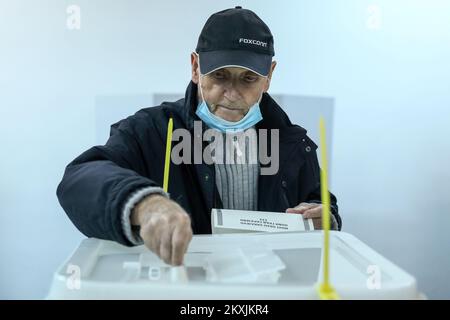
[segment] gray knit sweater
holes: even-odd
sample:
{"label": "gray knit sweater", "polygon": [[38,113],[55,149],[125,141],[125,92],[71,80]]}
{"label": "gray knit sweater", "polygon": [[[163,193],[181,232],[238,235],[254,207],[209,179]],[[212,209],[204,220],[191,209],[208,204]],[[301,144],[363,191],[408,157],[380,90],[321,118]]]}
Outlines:
{"label": "gray knit sweater", "polygon": [[224,209],[247,210],[257,210],[259,165],[256,132],[255,128],[250,128],[245,132],[238,134],[223,134],[224,139],[223,150],[223,160],[229,161],[215,161],[216,183],[219,194],[221,198]]}

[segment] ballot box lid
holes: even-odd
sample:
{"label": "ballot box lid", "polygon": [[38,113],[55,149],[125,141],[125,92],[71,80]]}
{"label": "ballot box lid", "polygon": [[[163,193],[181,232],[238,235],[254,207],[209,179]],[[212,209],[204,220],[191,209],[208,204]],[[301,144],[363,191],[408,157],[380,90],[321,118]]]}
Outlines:
{"label": "ballot box lid", "polygon": [[[172,267],[166,264],[144,246],[126,247],[114,242],[91,238],[83,240],[73,253],[55,272],[47,298],[52,299],[318,299],[316,287],[323,280],[322,273],[323,258],[322,253],[323,235],[321,231],[300,232],[199,235],[194,236],[186,253],[183,267]],[[352,235],[344,232],[330,231],[330,281],[342,299],[417,299],[419,295],[415,278],[385,258]]]}

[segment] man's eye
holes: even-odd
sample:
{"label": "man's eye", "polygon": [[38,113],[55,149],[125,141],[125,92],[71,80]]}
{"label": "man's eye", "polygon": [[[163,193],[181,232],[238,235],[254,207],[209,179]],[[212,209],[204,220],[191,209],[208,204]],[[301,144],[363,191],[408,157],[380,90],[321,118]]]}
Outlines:
{"label": "man's eye", "polygon": [[247,82],[255,82],[258,78],[255,76],[247,75],[249,76],[245,76],[244,80]]}
{"label": "man's eye", "polygon": [[214,72],[213,74],[214,78],[219,79],[223,79],[225,78],[225,74],[222,72]]}

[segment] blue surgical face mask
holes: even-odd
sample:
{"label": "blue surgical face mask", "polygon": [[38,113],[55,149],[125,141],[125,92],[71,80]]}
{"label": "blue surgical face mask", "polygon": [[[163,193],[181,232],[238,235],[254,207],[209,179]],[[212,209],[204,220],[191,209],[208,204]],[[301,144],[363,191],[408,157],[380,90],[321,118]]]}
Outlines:
{"label": "blue surgical face mask", "polygon": [[262,93],[258,102],[251,106],[245,116],[240,120],[236,122],[228,121],[217,116],[212,113],[209,108],[203,96],[203,93],[201,89],[200,79],[198,87],[201,93],[202,101],[198,105],[196,113],[199,118],[209,127],[220,131],[225,133],[227,132],[238,132],[243,131],[253,126],[257,123],[262,120],[262,113],[261,115],[259,104],[262,98]]}

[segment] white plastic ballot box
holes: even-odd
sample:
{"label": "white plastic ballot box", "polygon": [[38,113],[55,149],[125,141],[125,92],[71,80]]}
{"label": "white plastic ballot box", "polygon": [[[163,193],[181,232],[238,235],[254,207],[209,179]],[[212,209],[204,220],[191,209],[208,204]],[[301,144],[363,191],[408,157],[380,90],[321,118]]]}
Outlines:
{"label": "white plastic ballot box", "polygon": [[[316,288],[322,279],[322,255],[323,233],[319,231],[299,232],[198,235],[194,236],[191,242],[182,267],[170,267],[143,246],[133,247],[125,247],[114,242],[95,239],[84,239],[79,246],[55,273],[47,299],[318,299]],[[330,281],[342,299],[415,299],[420,298],[415,278],[392,263],[350,234],[342,232],[330,231]]]}

